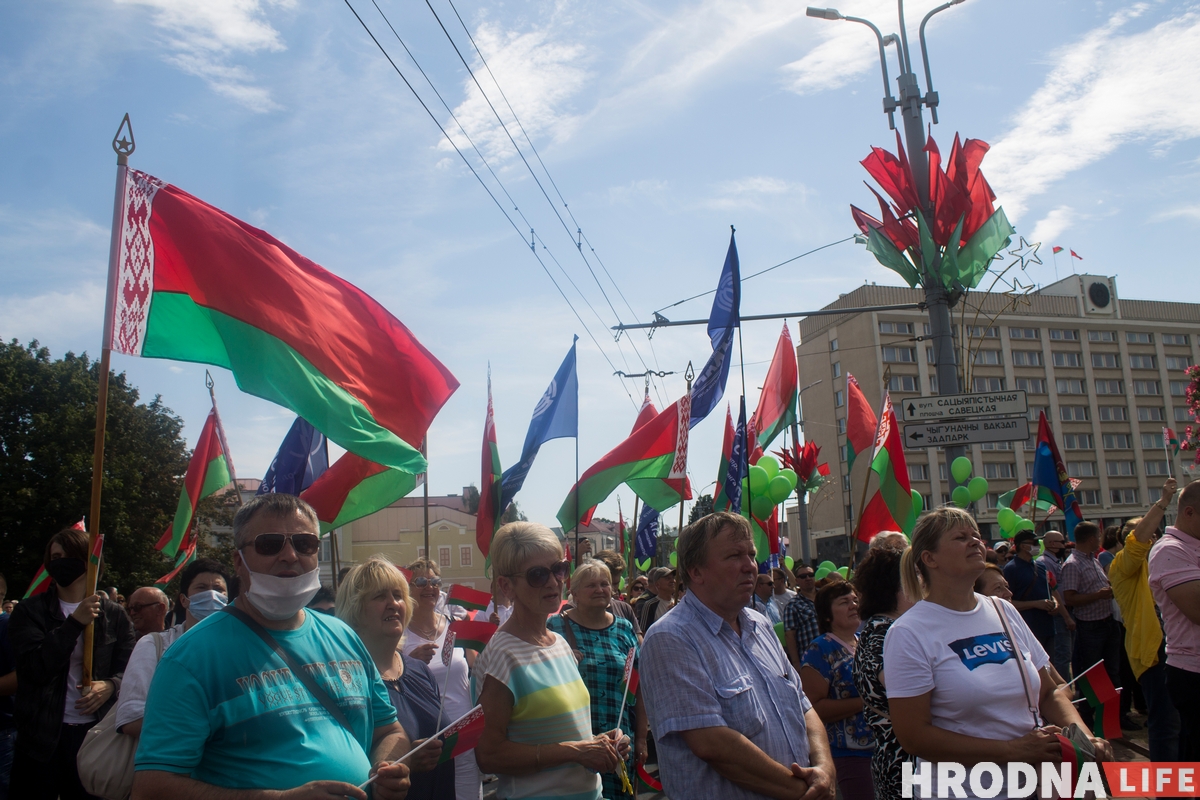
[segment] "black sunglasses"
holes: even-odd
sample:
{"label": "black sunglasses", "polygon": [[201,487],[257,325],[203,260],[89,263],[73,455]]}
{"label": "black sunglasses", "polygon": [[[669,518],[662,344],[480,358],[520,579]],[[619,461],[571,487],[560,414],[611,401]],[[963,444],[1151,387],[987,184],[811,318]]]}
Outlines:
{"label": "black sunglasses", "polygon": [[423,577],[414,578],[411,583],[418,588],[423,588],[427,586],[438,587],[442,586],[442,579],[439,577]]}
{"label": "black sunglasses", "polygon": [[263,556],[273,556],[281,552],[285,543],[290,540],[293,548],[297,554],[309,556],[317,553],[320,545],[320,539],[316,534],[308,533],[295,533],[291,534],[273,533],[262,533],[251,540],[256,553]]}
{"label": "black sunglasses", "polygon": [[796,576],[797,580],[805,580],[813,578],[815,575],[815,573],[810,572],[808,573],[803,573]]}
{"label": "black sunglasses", "polygon": [[[565,581],[569,573],[570,561],[565,559],[559,562],[554,563],[551,567],[539,566],[531,568],[523,574],[528,585],[533,588],[541,588],[547,585],[552,574],[560,582]],[[505,576],[512,578],[522,575],[522,572]]]}

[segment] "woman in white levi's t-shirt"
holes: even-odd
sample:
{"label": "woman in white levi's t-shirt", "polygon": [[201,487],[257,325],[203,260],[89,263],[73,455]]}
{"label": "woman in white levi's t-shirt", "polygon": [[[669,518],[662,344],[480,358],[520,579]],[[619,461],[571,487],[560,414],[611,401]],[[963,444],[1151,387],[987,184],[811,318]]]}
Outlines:
{"label": "woman in white levi's t-shirt", "polygon": [[[904,750],[923,761],[956,762],[968,768],[978,762],[1061,762],[1062,752],[1056,733],[1072,722],[1087,730],[1068,697],[1059,692],[1047,668],[1049,658],[1011,603],[975,594],[974,583],[985,567],[984,547],[972,515],[950,505],[925,514],[918,522],[900,566],[905,593],[918,602],[889,629],[884,643],[884,671],[893,728]],[[1111,749],[1104,739],[1092,738],[1099,758],[1111,759]],[[1002,610],[1019,653],[1014,653],[1000,616]]]}

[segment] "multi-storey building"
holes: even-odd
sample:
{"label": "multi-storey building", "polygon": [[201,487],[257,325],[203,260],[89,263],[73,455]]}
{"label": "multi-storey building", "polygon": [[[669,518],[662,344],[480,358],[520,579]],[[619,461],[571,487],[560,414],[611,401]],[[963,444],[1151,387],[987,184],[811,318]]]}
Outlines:
{"label": "multi-storey building", "polygon": [[[983,531],[997,540],[996,509],[998,496],[1026,482],[1031,474],[1039,411],[1046,411],[1070,475],[1081,481],[1076,491],[1085,517],[1107,525],[1140,512],[1157,497],[1157,490],[1172,469],[1180,476],[1180,461],[1170,464],[1163,447],[1162,429],[1191,422],[1184,400],[1187,367],[1200,361],[1200,304],[1118,299],[1115,278],[1074,274],[1025,297],[975,293],[953,309],[961,391],[984,392],[1023,390],[1029,398],[1030,440],[968,446],[975,473],[989,480],[989,497],[974,505]],[[805,434],[823,448],[822,457],[830,463],[835,501],[825,498],[814,506],[809,525],[812,536],[844,542],[848,523],[859,514],[870,456],[856,459],[852,473],[846,469],[846,374],[853,374],[868,400],[877,408],[886,387],[898,407],[911,397],[938,394],[934,354],[926,312],[913,309],[808,317],[800,323],[799,367],[802,383],[822,382],[804,393]],[[949,477],[942,447],[905,450],[909,480],[928,508],[949,502]],[[868,285],[844,295],[826,308],[896,305],[922,302],[923,290]]]}

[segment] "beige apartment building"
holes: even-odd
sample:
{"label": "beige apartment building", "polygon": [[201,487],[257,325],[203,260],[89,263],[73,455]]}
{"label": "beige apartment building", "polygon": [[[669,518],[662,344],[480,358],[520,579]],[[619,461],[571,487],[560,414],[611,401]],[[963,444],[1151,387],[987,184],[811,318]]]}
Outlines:
{"label": "beige apartment building", "polygon": [[[955,337],[960,345],[966,340],[968,356],[959,356],[962,391],[983,392],[1022,390],[1028,394],[1030,440],[969,446],[974,473],[988,478],[989,496],[975,506],[982,531],[997,540],[996,507],[998,496],[1026,482],[1031,472],[1039,411],[1046,411],[1070,476],[1082,481],[1076,490],[1085,518],[1106,524],[1137,514],[1153,501],[1170,470],[1185,483],[1190,455],[1169,465],[1162,441],[1163,425],[1178,429],[1190,421],[1184,401],[1186,367],[1200,360],[1200,304],[1119,299],[1115,277],[1073,275],[1021,298],[976,292],[954,308]],[[809,317],[801,321],[798,357],[801,385],[822,381],[802,395],[806,436],[822,447],[822,460],[829,461],[834,499],[826,496],[812,508],[809,525],[813,553],[844,551],[848,524],[858,516],[870,455],[857,457],[852,474],[846,470],[846,374],[853,374],[869,402],[878,409],[885,387],[897,407],[910,398],[938,394],[927,313],[914,309]],[[923,496],[926,508],[949,502],[948,472],[943,448],[905,449],[911,486]],[[924,299],[924,291],[868,284],[840,297],[829,309],[917,303]]]}

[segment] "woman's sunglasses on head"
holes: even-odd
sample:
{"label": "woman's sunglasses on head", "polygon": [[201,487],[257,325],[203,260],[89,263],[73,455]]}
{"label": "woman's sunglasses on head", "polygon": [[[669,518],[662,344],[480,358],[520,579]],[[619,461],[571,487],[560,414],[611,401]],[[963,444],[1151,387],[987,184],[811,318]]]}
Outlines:
{"label": "woman's sunglasses on head", "polygon": [[428,586],[439,587],[442,585],[442,579],[439,577],[426,577],[425,576],[414,578],[411,582],[412,585],[418,588],[424,588]]}
{"label": "woman's sunglasses on head", "polygon": [[541,588],[547,585],[552,574],[560,582],[565,581],[569,573],[570,561],[565,559],[555,563],[550,567],[541,566],[533,567],[523,573],[514,573],[505,577],[513,578],[523,575],[528,585],[533,588]]}

